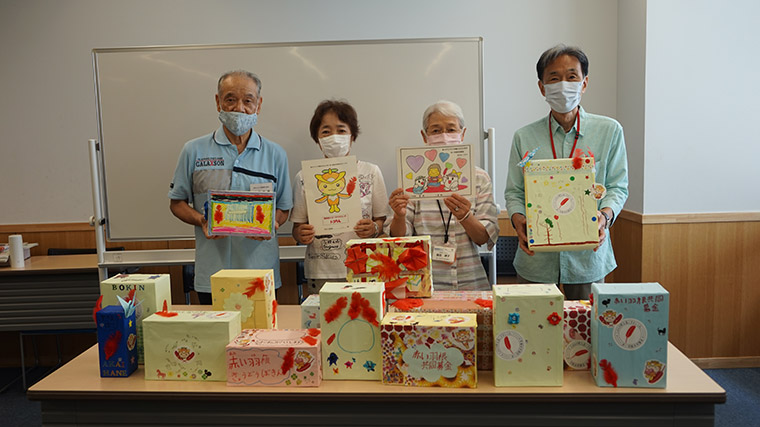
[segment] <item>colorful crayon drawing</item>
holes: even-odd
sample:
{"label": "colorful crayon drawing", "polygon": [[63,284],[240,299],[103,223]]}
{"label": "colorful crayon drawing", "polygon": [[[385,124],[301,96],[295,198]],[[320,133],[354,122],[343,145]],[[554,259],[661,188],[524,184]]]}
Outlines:
{"label": "colorful crayon drawing", "polygon": [[264,237],[273,235],[274,231],[273,217],[275,208],[274,203],[274,193],[268,192],[255,192],[209,191],[208,204],[207,202],[208,231],[210,235],[239,235]]}
{"label": "colorful crayon drawing", "polygon": [[301,174],[309,222],[315,229],[316,235],[335,234],[351,231],[355,225],[362,217],[362,213],[360,201],[361,193],[358,183],[358,175],[357,162],[355,156],[337,157],[303,161]]}
{"label": "colorful crayon drawing", "polygon": [[[322,195],[314,201],[317,203],[322,203],[327,202],[329,209],[329,213],[335,213],[340,212],[340,198],[350,198],[355,190],[356,177],[352,177],[347,186],[345,176],[346,172],[335,169],[324,169],[321,174],[316,174],[315,177],[317,180],[317,189]],[[342,192],[345,188],[346,192]]]}
{"label": "colorful crayon drawing", "polygon": [[397,154],[400,187],[413,199],[441,199],[456,193],[466,197],[472,195],[472,190],[470,182],[472,177],[471,146],[467,145],[455,145],[455,146],[411,148],[399,148]]}

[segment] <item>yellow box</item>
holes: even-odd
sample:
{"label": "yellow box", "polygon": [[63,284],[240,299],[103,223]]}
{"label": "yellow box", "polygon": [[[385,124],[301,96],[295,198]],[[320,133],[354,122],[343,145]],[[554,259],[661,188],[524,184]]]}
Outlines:
{"label": "yellow box", "polygon": [[277,328],[275,286],[273,270],[237,269],[223,269],[214,274],[210,278],[212,293],[212,304],[214,310],[239,311],[241,315],[242,329],[270,329]]}

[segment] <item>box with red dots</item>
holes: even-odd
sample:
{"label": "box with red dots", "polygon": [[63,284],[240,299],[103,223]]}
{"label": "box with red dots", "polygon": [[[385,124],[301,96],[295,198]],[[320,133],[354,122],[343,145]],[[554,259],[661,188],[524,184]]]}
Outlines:
{"label": "box with red dots", "polygon": [[605,191],[603,186],[595,183],[595,164],[592,155],[567,159],[549,159],[531,160],[524,166],[524,176],[528,245],[531,250],[538,252],[550,252],[593,249],[599,244],[598,234],[597,201],[604,196]]}
{"label": "box with red dots", "polygon": [[592,306],[589,301],[564,301],[563,355],[565,363],[565,368],[569,370],[588,370],[590,366],[591,342],[591,330],[590,323]]}
{"label": "box with red dots", "polygon": [[522,285],[493,285],[494,376],[495,386],[561,386],[563,382],[562,336],[563,332],[563,295],[554,284],[526,284]]}

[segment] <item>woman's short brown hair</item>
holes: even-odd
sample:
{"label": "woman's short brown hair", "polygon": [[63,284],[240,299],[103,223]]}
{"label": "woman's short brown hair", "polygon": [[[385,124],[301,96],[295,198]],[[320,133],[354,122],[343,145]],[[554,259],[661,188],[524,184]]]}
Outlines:
{"label": "woman's short brown hair", "polygon": [[316,108],[310,123],[310,135],[316,143],[319,139],[318,134],[320,125],[325,114],[329,112],[334,112],[340,121],[347,124],[351,132],[352,138],[355,141],[360,132],[357,114],[354,108],[347,102],[332,100],[324,100]]}

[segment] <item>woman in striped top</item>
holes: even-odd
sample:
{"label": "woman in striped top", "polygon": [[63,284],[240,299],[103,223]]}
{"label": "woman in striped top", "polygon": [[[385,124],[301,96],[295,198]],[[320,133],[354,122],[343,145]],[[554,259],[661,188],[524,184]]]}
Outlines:
{"label": "woman in striped top", "polygon": [[[498,212],[493,199],[492,184],[489,175],[482,169],[475,166],[473,170],[474,194],[468,198],[455,194],[440,200],[423,200],[411,201],[402,189],[398,188],[391,193],[389,204],[394,213],[389,232],[390,236],[430,235],[433,254],[433,281],[435,290],[489,290],[491,286],[479,256],[478,245],[487,244],[490,250],[498,239],[499,231],[497,218]],[[461,144],[465,134],[464,119],[461,107],[451,101],[440,101],[427,108],[423,116],[422,138],[425,144],[430,146],[454,144]]]}

